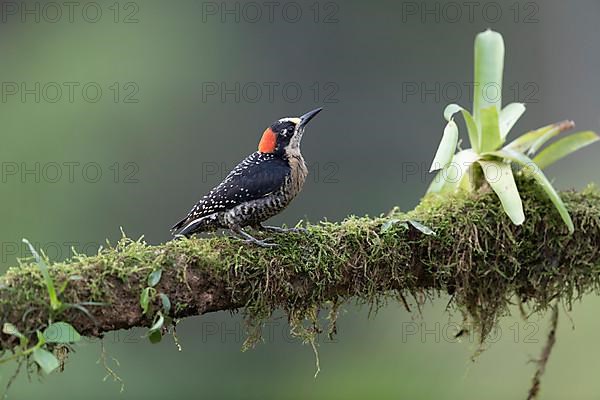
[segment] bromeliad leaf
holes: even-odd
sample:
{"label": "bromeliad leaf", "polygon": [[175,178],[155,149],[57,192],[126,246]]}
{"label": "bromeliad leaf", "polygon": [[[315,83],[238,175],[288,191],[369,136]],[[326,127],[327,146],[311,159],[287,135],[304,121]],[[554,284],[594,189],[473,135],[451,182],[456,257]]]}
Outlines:
{"label": "bromeliad leaf", "polygon": [[546,142],[560,133],[566,130],[573,128],[576,125],[571,121],[564,121],[554,125],[551,129],[535,141],[531,146],[527,153],[528,155],[532,155],[536,153]]}
{"label": "bromeliad leaf", "polygon": [[[442,169],[444,170],[439,171],[429,185],[426,194],[432,193],[441,193],[445,185],[444,175],[445,169]],[[391,224],[390,227],[391,229]]]}
{"label": "bromeliad leaf", "polygon": [[504,210],[514,224],[518,225],[522,224],[525,218],[521,199],[516,185],[510,164],[500,161],[488,160],[490,161],[478,160],[481,166],[486,180],[498,196],[500,200]]}
{"label": "bromeliad leaf", "polygon": [[444,111],[444,118],[448,121],[452,121],[453,115],[460,111],[462,115],[466,125],[471,146],[476,152],[479,152],[480,144],[479,133],[479,129],[473,117],[470,112],[457,104],[449,104]]}
{"label": "bromeliad leaf", "polygon": [[455,154],[450,164],[436,175],[429,187],[427,193],[449,192],[457,189],[465,180],[469,179],[469,172],[473,163],[478,160],[480,156],[471,149],[463,150]]}
{"label": "bromeliad leaf", "polygon": [[489,29],[476,36],[474,48],[474,81],[473,114],[474,118],[480,127],[482,126],[481,115],[482,110],[493,106],[499,110],[501,103],[501,98],[502,82],[504,62],[504,42],[501,34],[500,34]]}
{"label": "bromeliad leaf", "polygon": [[480,151],[483,152],[496,150],[501,146],[503,142],[500,131],[499,124],[499,116],[498,109],[495,105],[480,110]]}
{"label": "bromeliad leaf", "polygon": [[452,120],[453,117],[457,112],[465,110],[463,107],[457,104],[448,104],[445,108],[443,112],[444,118],[448,121]]}
{"label": "bromeliad leaf", "polygon": [[553,129],[554,123],[523,134],[506,145],[503,149],[508,149],[521,152],[527,152],[531,147],[537,140],[548,132]]}
{"label": "bromeliad leaf", "polygon": [[441,142],[440,142],[429,172],[430,172],[444,168],[449,164],[456,150],[458,139],[458,128],[456,124],[453,120],[450,120],[445,127]]}
{"label": "bromeliad leaf", "polygon": [[504,147],[506,149],[513,150],[529,154],[529,155],[533,154],[549,140],[564,131],[574,127],[573,121],[564,120],[564,121],[548,125],[526,133],[522,135]]}
{"label": "bromeliad leaf", "polygon": [[523,171],[532,175],[536,182],[541,186],[557,209],[561,217],[567,226],[570,234],[574,232],[574,225],[566,207],[558,194],[541,170],[529,157],[519,152],[508,149],[504,149],[499,151],[491,153],[490,154],[518,163],[523,167]]}
{"label": "bromeliad leaf", "polygon": [[501,138],[503,143],[512,128],[525,111],[527,109],[523,103],[511,103],[504,107],[501,111],[499,117],[499,125]]}
{"label": "bromeliad leaf", "polygon": [[574,133],[555,142],[548,146],[535,157],[532,161],[541,169],[543,169],[560,159],[586,146],[599,140],[600,139],[596,133],[591,131],[584,131],[582,132]]}

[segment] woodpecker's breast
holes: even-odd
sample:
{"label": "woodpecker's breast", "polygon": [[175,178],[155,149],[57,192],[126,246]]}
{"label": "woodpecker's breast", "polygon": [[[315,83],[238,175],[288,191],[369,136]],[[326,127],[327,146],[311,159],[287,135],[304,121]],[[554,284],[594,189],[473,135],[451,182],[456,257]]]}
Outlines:
{"label": "woodpecker's breast", "polygon": [[289,180],[286,185],[286,192],[291,196],[289,200],[296,196],[301,190],[305,182],[308,172],[305,162],[301,154],[299,152],[295,153],[288,153],[288,162],[290,166],[290,173]]}

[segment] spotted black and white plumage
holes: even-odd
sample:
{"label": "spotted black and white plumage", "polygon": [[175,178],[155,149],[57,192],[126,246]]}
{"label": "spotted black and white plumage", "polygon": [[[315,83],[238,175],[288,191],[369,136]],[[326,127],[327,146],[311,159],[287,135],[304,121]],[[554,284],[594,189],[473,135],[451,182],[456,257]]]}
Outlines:
{"label": "spotted black and white plumage", "polygon": [[[289,179],[291,169],[288,162],[282,158],[270,153],[254,152],[235,167],[219,185],[214,188],[193,207],[188,216],[173,227],[176,231],[180,229],[179,234],[185,235],[196,232],[214,229],[237,222],[242,227],[247,225],[251,222],[262,222],[258,216],[249,215],[251,206],[255,202],[279,195],[279,192],[285,181]],[[240,214],[240,219],[236,217]],[[248,221],[243,221],[248,217]]]}
{"label": "spotted black and white plumage", "polygon": [[277,121],[266,130],[259,146],[259,151],[253,153],[240,162],[221,183],[204,196],[192,209],[189,214],[172,228],[178,235],[190,236],[196,233],[210,231],[221,228],[227,228],[243,236],[250,241],[262,245],[268,244],[254,238],[241,229],[247,226],[260,227],[263,222],[282,211],[301,190],[308,172],[299,147],[305,125],[321,109],[317,109],[299,118],[285,118]]}

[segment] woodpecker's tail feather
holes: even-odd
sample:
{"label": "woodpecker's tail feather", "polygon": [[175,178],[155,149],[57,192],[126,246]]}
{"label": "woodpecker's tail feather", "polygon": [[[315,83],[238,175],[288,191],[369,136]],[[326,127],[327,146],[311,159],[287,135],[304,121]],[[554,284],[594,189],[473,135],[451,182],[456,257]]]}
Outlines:
{"label": "woodpecker's tail feather", "polygon": [[188,237],[195,233],[210,230],[216,228],[215,224],[217,221],[217,216],[214,214],[194,219],[185,218],[174,225],[171,229],[172,235],[182,235]]}
{"label": "woodpecker's tail feather", "polygon": [[170,228],[170,230],[173,234],[174,233],[184,226],[187,221],[188,221],[188,217],[185,218],[181,220]]}
{"label": "woodpecker's tail feather", "polygon": [[199,230],[198,229],[198,228],[201,223],[201,220],[193,220],[191,221],[185,225],[181,225],[177,230],[173,232],[174,234],[181,235],[188,237],[189,237]]}

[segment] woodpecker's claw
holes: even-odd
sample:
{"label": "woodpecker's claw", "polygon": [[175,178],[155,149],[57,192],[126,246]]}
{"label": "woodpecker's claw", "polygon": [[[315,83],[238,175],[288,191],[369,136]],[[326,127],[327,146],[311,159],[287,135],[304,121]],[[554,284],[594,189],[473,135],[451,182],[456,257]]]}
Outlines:
{"label": "woodpecker's claw", "polygon": [[254,238],[255,239],[246,239],[245,242],[251,244],[257,245],[261,247],[274,247],[279,246],[275,243],[267,242],[263,240],[259,240]]}
{"label": "woodpecker's claw", "polygon": [[262,230],[271,232],[280,233],[285,233],[289,232],[296,233],[306,233],[308,229],[300,227],[289,228],[285,228],[274,226],[265,226],[261,225],[257,227],[258,230]]}
{"label": "woodpecker's claw", "polygon": [[249,243],[257,245],[263,247],[275,247],[278,245],[275,243],[271,243],[264,240],[260,240],[254,237],[243,230],[239,227],[232,227],[231,230],[244,238],[246,243]]}

